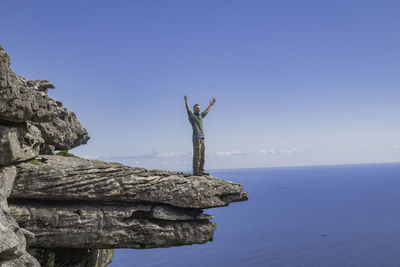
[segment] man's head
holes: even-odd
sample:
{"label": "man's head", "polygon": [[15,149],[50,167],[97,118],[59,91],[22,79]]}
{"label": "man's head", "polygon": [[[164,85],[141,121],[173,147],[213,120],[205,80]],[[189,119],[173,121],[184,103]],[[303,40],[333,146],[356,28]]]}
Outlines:
{"label": "man's head", "polygon": [[196,113],[200,113],[200,105],[199,104],[195,104],[193,107],[194,112]]}

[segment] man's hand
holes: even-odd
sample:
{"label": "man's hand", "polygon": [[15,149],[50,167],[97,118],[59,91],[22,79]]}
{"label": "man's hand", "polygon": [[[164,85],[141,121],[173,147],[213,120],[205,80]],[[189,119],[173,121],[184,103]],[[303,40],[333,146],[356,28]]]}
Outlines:
{"label": "man's hand", "polygon": [[204,112],[207,113],[208,113],[213,105],[216,101],[216,100],[214,97],[211,101],[210,99],[210,104]]}
{"label": "man's hand", "polygon": [[185,95],[184,97],[185,101],[185,105],[188,112],[191,112],[190,108],[188,104],[187,96]]}

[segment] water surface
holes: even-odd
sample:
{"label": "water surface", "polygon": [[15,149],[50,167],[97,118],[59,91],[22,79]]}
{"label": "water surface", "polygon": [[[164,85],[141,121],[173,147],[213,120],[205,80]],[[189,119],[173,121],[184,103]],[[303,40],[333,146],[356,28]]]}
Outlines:
{"label": "water surface", "polygon": [[140,267],[159,266],[196,267],[211,266],[400,266],[400,214],[399,210],[400,198],[400,164],[370,164],[360,165],[243,169],[209,171],[214,176],[243,184],[249,196],[249,201],[233,203],[226,207],[205,210],[205,213],[217,216],[212,220],[219,225],[214,234],[214,241],[206,244],[157,249],[140,250],[124,249],[115,250],[115,257],[110,266],[115,267],[142,266]]}

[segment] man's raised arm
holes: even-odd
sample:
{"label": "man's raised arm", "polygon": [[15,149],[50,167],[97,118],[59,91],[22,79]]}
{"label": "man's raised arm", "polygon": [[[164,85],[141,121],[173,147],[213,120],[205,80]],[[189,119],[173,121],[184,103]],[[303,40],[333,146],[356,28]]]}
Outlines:
{"label": "man's raised arm", "polygon": [[214,97],[211,101],[210,99],[210,103],[206,110],[205,109],[204,113],[208,113],[210,110],[212,106],[212,104],[213,106],[216,101],[216,100]]}
{"label": "man's raised arm", "polygon": [[189,108],[187,97],[186,95],[184,96],[186,108],[188,113],[191,113],[190,106]]}

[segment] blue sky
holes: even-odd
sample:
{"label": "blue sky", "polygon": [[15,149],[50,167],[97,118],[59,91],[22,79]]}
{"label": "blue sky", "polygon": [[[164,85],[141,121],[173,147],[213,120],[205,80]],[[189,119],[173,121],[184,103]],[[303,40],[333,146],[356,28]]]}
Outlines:
{"label": "blue sky", "polygon": [[120,162],[132,166],[177,170],[191,170],[192,130],[187,118],[183,96],[188,94],[190,106],[198,102],[204,111],[212,97],[216,97],[216,103],[204,121],[206,139],[206,169],[389,162],[398,162],[400,157],[400,126],[399,122],[400,76],[400,1],[255,1],[174,1],[18,1],[4,0],[0,20],[0,42],[11,58],[13,71],[30,79],[46,79],[55,83],[56,89],[49,91],[49,96],[62,101],[65,107],[74,111],[91,136],[89,143],[69,151],[80,156]]}

